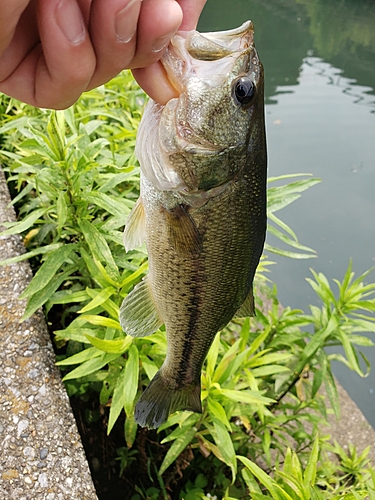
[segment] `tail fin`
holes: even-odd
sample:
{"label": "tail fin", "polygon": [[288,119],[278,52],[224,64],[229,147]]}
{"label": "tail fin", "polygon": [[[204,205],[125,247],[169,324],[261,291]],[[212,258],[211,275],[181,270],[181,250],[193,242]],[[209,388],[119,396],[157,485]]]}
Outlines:
{"label": "tail fin", "polygon": [[179,389],[170,388],[168,384],[159,371],[152,380],[138,401],[135,408],[135,420],[140,426],[155,429],[167,420],[170,414],[178,410],[184,410],[202,413],[200,394],[200,383]]}

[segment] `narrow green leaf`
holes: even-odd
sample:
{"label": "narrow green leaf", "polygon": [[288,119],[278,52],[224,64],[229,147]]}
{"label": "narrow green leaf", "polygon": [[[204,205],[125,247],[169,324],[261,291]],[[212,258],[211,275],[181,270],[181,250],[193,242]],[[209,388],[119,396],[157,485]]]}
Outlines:
{"label": "narrow green leaf", "polygon": [[166,470],[178,457],[185,448],[190,444],[194,437],[197,431],[195,427],[193,427],[190,429],[179,438],[174,441],[169,449],[166,454],[159,470],[159,474],[162,475]]}
{"label": "narrow green leaf", "polygon": [[268,225],[268,232],[276,237],[281,241],[286,244],[298,250],[306,251],[312,254],[315,254],[315,251],[312,249],[299,243],[299,242],[287,236],[276,228],[274,226]]}
{"label": "narrow green leaf", "polygon": [[8,209],[10,206],[14,206],[17,203],[25,196],[31,191],[32,191],[34,187],[32,183],[28,183],[30,184],[26,184],[26,185],[18,195],[12,199],[12,200],[7,206]]}
{"label": "narrow green leaf", "polygon": [[215,442],[221,453],[223,457],[225,463],[231,468],[232,474],[232,485],[235,480],[237,471],[237,465],[236,456],[232,440],[228,431],[223,424],[214,421],[214,430],[213,435]]}
{"label": "narrow green leaf", "polygon": [[115,287],[115,288],[119,288],[121,286],[118,281],[118,276],[113,273],[109,267],[105,268],[103,264],[98,259],[94,257],[94,261],[95,265],[101,276],[104,280],[105,286],[111,285]]}
{"label": "narrow green leaf", "polygon": [[325,386],[328,397],[335,415],[336,419],[339,420],[340,416],[339,398],[336,385],[334,378],[330,369],[327,369],[325,381]]}
{"label": "narrow green leaf", "polygon": [[84,363],[85,362],[91,359],[101,356],[103,352],[94,347],[89,348],[85,349],[84,350],[67,358],[56,363],[57,366],[67,366]]}
{"label": "narrow green leaf", "polygon": [[266,428],[263,433],[262,438],[262,445],[266,461],[270,466],[271,462],[270,448],[271,442],[271,436],[269,430]]}
{"label": "narrow green leaf", "polygon": [[261,334],[257,335],[253,341],[252,342],[249,351],[249,355],[255,353],[258,349],[265,341],[269,335],[271,331],[271,326],[267,326]]}
{"label": "narrow green leaf", "polygon": [[106,264],[113,274],[117,283],[119,280],[119,272],[117,266],[114,261],[113,257],[107,242],[104,237],[98,229],[92,224],[85,220],[81,220],[79,223],[80,228],[91,251],[94,257],[100,261]]}
{"label": "narrow green leaf", "polygon": [[180,414],[179,416],[178,414],[179,420],[179,425],[169,434],[161,441],[161,444],[165,444],[165,443],[173,441],[177,439],[186,433],[187,430],[191,428],[195,425],[199,418],[200,417],[195,414],[189,415],[185,421],[181,423],[181,418],[184,414]]}
{"label": "narrow green leaf", "polygon": [[47,126],[47,130],[49,137],[48,143],[52,150],[54,151],[55,157],[61,160],[66,159],[64,158],[65,140],[65,120],[63,111],[57,111],[53,110],[50,115]]}
{"label": "narrow green leaf", "polygon": [[91,344],[101,351],[108,352],[106,353],[120,354],[118,355],[125,353],[129,348],[133,341],[133,338],[129,336],[120,339],[110,340],[101,339],[91,335],[85,335]]}
{"label": "narrow green leaf", "polygon": [[[245,482],[250,494],[253,494],[250,498],[254,498],[253,497],[254,494],[261,495],[261,491],[258,484],[253,475],[248,469],[244,467],[241,471],[241,474]],[[264,497],[262,498],[270,498],[268,497],[262,496]]]}
{"label": "narrow green leaf", "polygon": [[140,358],[142,365],[143,368],[149,380],[152,380],[159,368],[155,362],[153,361],[147,356],[140,354]]}
{"label": "narrow green leaf", "polygon": [[273,182],[276,182],[281,180],[290,179],[297,177],[311,177],[314,175],[311,173],[294,173],[292,174],[285,174],[278,176],[269,176],[267,180],[268,185],[269,184]]}
{"label": "narrow green leaf", "polygon": [[127,415],[130,415],[132,409],[134,405],[134,400],[137,393],[139,373],[139,355],[137,347],[133,343],[129,349],[129,356],[125,368],[125,382],[124,393],[125,397],[124,402],[124,408]]}
{"label": "narrow green leaf", "polygon": [[82,246],[80,251],[88,270],[91,277],[101,288],[106,288],[108,285],[108,280],[104,279],[102,275],[99,271],[97,264],[99,262],[96,258],[95,262],[91,255],[87,252],[83,246]]}
{"label": "narrow green leaf", "polygon": [[68,211],[64,192],[60,192],[56,203],[56,207],[58,224],[57,229],[60,236],[61,232],[61,231],[67,219],[68,213]]}
{"label": "narrow green leaf", "polygon": [[271,365],[273,364],[261,367],[252,369],[252,373],[255,377],[259,378],[263,377],[270,376],[280,373],[285,373],[290,372],[290,368],[280,365]]}
{"label": "narrow green leaf", "polygon": [[26,218],[19,222],[12,223],[12,227],[1,232],[0,231],[0,236],[4,236],[9,235],[18,234],[23,232],[30,228],[36,221],[46,214],[49,208],[43,208],[35,210],[30,214]]}
{"label": "narrow green leaf", "polygon": [[94,332],[94,330],[89,328],[73,327],[69,326],[69,327],[63,330],[59,330],[54,332],[56,340],[66,340],[64,341],[72,340],[86,344],[90,344],[90,342],[86,336],[91,336]]}
{"label": "narrow green leaf", "polygon": [[123,223],[125,226],[126,219],[130,211],[129,207],[125,204],[124,204],[122,199],[117,196],[116,198],[112,197],[108,195],[103,192],[98,191],[94,191],[88,195],[88,201],[92,202],[99,206],[111,214],[115,216],[123,218]]}
{"label": "narrow green leaf", "polygon": [[69,304],[77,302],[77,303],[86,301],[90,299],[86,291],[87,290],[82,290],[74,292],[70,289],[66,289],[55,292],[52,296],[48,302],[50,305],[57,304]]}
{"label": "narrow green leaf", "polygon": [[357,356],[354,350],[353,346],[349,340],[347,334],[340,328],[338,331],[338,335],[341,341],[343,347],[351,369],[355,372],[362,377],[366,376],[361,369],[359,365]]}
{"label": "narrow green leaf", "polygon": [[126,287],[135,283],[141,275],[145,273],[148,269],[148,261],[147,261],[142,264],[139,267],[137,271],[133,272],[130,276],[126,276],[123,281],[122,281],[120,286],[124,289]]}
{"label": "narrow green leaf", "polygon": [[331,316],[327,325],[327,326],[321,329],[314,334],[311,339],[307,344],[300,355],[297,365],[295,368],[295,373],[301,373],[303,369],[310,360],[312,356],[314,356],[318,349],[324,347],[326,340],[338,326],[338,320],[336,316]]}
{"label": "narrow green leaf", "polygon": [[[114,319],[118,319],[119,315],[119,307],[114,301],[109,298],[107,298],[105,302],[100,303],[101,308],[105,311]],[[95,299],[100,292],[98,289],[96,289],[86,288],[86,291],[89,296],[93,299]]]}
{"label": "narrow green leaf", "polygon": [[266,243],[264,247],[266,251],[272,252],[272,253],[286,257],[296,259],[300,259],[298,260],[305,259],[315,258],[318,256],[315,254],[305,253],[301,253],[293,252],[281,249],[278,248],[270,245],[271,244]]}
{"label": "narrow green leaf", "polygon": [[292,452],[290,447],[288,447],[285,455],[283,468],[283,472],[287,474],[291,474],[293,473],[292,460]]}
{"label": "narrow green leaf", "polygon": [[291,353],[271,352],[271,353],[266,350],[260,352],[256,355],[249,359],[247,366],[251,368],[255,368],[272,364],[277,363],[285,362],[291,359],[292,355]]}
{"label": "narrow green leaf", "polygon": [[285,492],[279,490],[281,489],[273,479],[269,476],[258,466],[247,458],[243,456],[237,455],[237,459],[239,459],[250,471],[267,489],[271,493],[273,500],[293,500],[293,498]]}
{"label": "narrow green leaf", "polygon": [[52,244],[40,247],[26,253],[0,261],[0,266],[10,264],[27,260],[37,255],[39,255],[52,252],[63,246],[61,242]]}
{"label": "narrow green leaf", "polygon": [[134,417],[133,413],[131,416],[127,416],[125,420],[124,429],[124,434],[126,443],[128,448],[131,448],[135,442],[138,426],[134,418]]}
{"label": "narrow green leaf", "polygon": [[213,382],[219,382],[224,379],[224,374],[231,363],[235,360],[238,353],[238,349],[241,339],[238,339],[228,350],[220,361],[215,370],[213,378]]}
{"label": "narrow green leaf", "polygon": [[118,357],[118,354],[101,353],[102,355],[93,359],[87,361],[83,363],[78,367],[73,370],[63,377],[63,381],[79,378],[86,376],[99,370],[112,361]]}
{"label": "narrow green leaf", "polygon": [[57,272],[66,260],[77,247],[77,244],[66,244],[53,251],[46,259],[33,278],[30,283],[20,296],[20,299],[22,299],[30,297],[43,288],[55,277]]}
{"label": "narrow green leaf", "polygon": [[263,396],[262,396],[260,392],[248,390],[232,390],[220,388],[220,394],[227,398],[237,402],[241,402],[249,404],[257,404],[262,403],[266,405],[271,404],[275,401],[273,399]]}
{"label": "narrow green leaf", "polygon": [[[310,486],[310,491],[309,489],[310,496],[310,500],[326,500],[325,495],[324,497],[319,487],[314,487]],[[375,500],[375,498],[373,499],[371,498],[370,500]]]}
{"label": "narrow green leaf", "polygon": [[211,381],[214,371],[219,351],[220,343],[220,333],[217,333],[212,344],[210,348],[207,356],[206,375],[209,379]]}
{"label": "narrow green leaf", "polygon": [[298,241],[298,239],[295,233],[286,223],[281,220],[273,213],[269,213],[268,216],[269,220],[270,220],[276,224],[280,227],[296,241]]}
{"label": "narrow green leaf", "polygon": [[289,493],[294,500],[307,500],[308,497],[305,497],[304,494],[303,485],[298,477],[298,474],[296,470],[293,470],[294,474],[287,474],[282,471],[277,471],[277,476],[283,479],[284,486],[283,490],[289,497]]}
{"label": "narrow green leaf", "polygon": [[[217,371],[219,371],[219,366],[215,374],[214,379],[220,384],[224,384],[226,380],[230,380],[234,373],[236,373],[244,362],[244,361],[248,356],[248,349],[241,352],[237,352],[237,355],[233,356],[233,352],[230,357],[226,358],[226,363],[220,366],[223,370],[220,376],[217,376]],[[240,338],[237,342],[242,342]]]}
{"label": "narrow green leaf", "polygon": [[81,309],[78,313],[84,313],[93,309],[101,305],[110,297],[114,294],[116,290],[112,287],[107,287],[99,292],[92,301],[89,302],[86,306]]}
{"label": "narrow green leaf", "polygon": [[114,391],[109,415],[108,428],[108,434],[110,433],[123,408],[126,409],[127,416],[131,415],[135,396],[137,391],[138,383],[138,350],[133,344],[129,350],[129,356],[125,366],[120,374]]}
{"label": "narrow green leaf", "polygon": [[311,398],[315,398],[316,394],[320,388],[323,382],[323,380],[325,380],[327,368],[327,356],[324,350],[322,349],[318,354],[319,368],[318,368],[314,371],[314,375],[312,387]]}
{"label": "narrow green leaf", "polygon": [[20,321],[22,322],[29,318],[36,311],[46,303],[53,294],[61,285],[67,278],[77,271],[77,266],[72,266],[67,270],[51,279],[42,289],[38,291],[30,298],[28,302],[24,313]]}
{"label": "narrow green leaf", "polygon": [[319,439],[317,434],[314,440],[314,442],[307,464],[304,474],[304,484],[306,495],[307,497],[307,493],[311,487],[309,486],[314,487],[315,483],[316,474],[318,458],[319,454]]}
{"label": "narrow green leaf", "polygon": [[212,417],[223,423],[230,433],[232,431],[231,426],[226,413],[224,409],[221,404],[211,397],[209,397],[207,401],[208,403],[208,410]]}
{"label": "narrow green leaf", "polygon": [[98,315],[82,315],[81,318],[89,323],[94,325],[112,328],[122,331],[122,330],[121,326],[119,322],[114,320],[113,319]]}

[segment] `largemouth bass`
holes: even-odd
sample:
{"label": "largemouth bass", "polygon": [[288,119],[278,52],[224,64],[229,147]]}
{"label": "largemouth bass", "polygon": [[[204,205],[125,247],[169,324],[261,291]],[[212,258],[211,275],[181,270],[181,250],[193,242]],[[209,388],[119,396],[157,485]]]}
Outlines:
{"label": "largemouth bass", "polygon": [[243,316],[254,314],[253,279],[263,248],[266,229],[266,145],[264,119],[263,69],[253,43],[253,26],[250,20],[237,29],[223,32],[201,34],[196,31],[178,32],[173,38],[162,60],[169,79],[179,93],[179,97],[172,99],[164,106],[149,100],[138,131],[136,153],[141,165],[141,195],[127,221],[124,236],[126,250],[138,247],[145,239],[149,257],[148,276],[129,293],[121,306],[120,319],[123,330],[136,338],[154,333],[164,322],[167,334],[167,353],[165,361],[136,404],[135,419],[142,426],[157,428],[177,409],[201,412],[200,383],[202,365],[216,333],[226,326],[235,314]]}

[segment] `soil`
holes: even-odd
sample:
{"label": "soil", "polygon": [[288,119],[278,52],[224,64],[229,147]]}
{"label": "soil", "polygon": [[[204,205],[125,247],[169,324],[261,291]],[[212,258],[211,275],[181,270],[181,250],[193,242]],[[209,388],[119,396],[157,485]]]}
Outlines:
{"label": "soil", "polygon": [[[108,409],[99,405],[98,396],[94,394],[86,401],[74,396],[70,401],[87,458],[99,500],[129,500],[139,492],[138,499],[145,498],[144,494],[150,488],[165,489],[165,493],[158,497],[164,500],[177,500],[181,491],[188,480],[192,469],[189,465],[193,455],[190,449],[185,450],[182,454],[164,475],[164,485],[160,485],[155,472],[160,466],[168,447],[160,444],[161,437],[154,431],[138,428],[137,438],[134,447],[136,447],[135,460],[127,467],[125,472],[121,475],[121,466],[117,450],[126,447],[124,436],[124,414],[119,417],[109,436],[107,435]],[[92,415],[97,417],[88,422]],[[157,500],[157,496],[151,497]]]}

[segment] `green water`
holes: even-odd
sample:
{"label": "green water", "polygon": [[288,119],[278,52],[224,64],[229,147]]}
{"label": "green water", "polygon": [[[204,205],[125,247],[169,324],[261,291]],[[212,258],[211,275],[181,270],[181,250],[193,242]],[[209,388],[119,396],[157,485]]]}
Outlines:
{"label": "green water", "polygon": [[[307,311],[310,303],[319,304],[305,278],[310,276],[309,267],[322,272],[330,279],[335,278],[342,279],[351,257],[355,273],[361,273],[375,265],[375,2],[370,0],[208,0],[199,25],[201,32],[229,29],[238,26],[249,18],[255,23],[255,41],[266,72],[266,112],[269,158],[269,174],[273,176],[287,173],[308,172],[322,179],[322,183],[303,194],[302,198],[279,214],[295,230],[301,242],[315,249],[318,253],[317,260],[297,261],[271,255],[278,265],[272,267],[272,278],[278,287],[280,300],[284,304]],[[363,379],[340,365],[335,365],[335,374],[375,427],[375,348],[367,348],[365,352],[374,369],[368,378]],[[375,281],[375,271],[370,277]]]}

